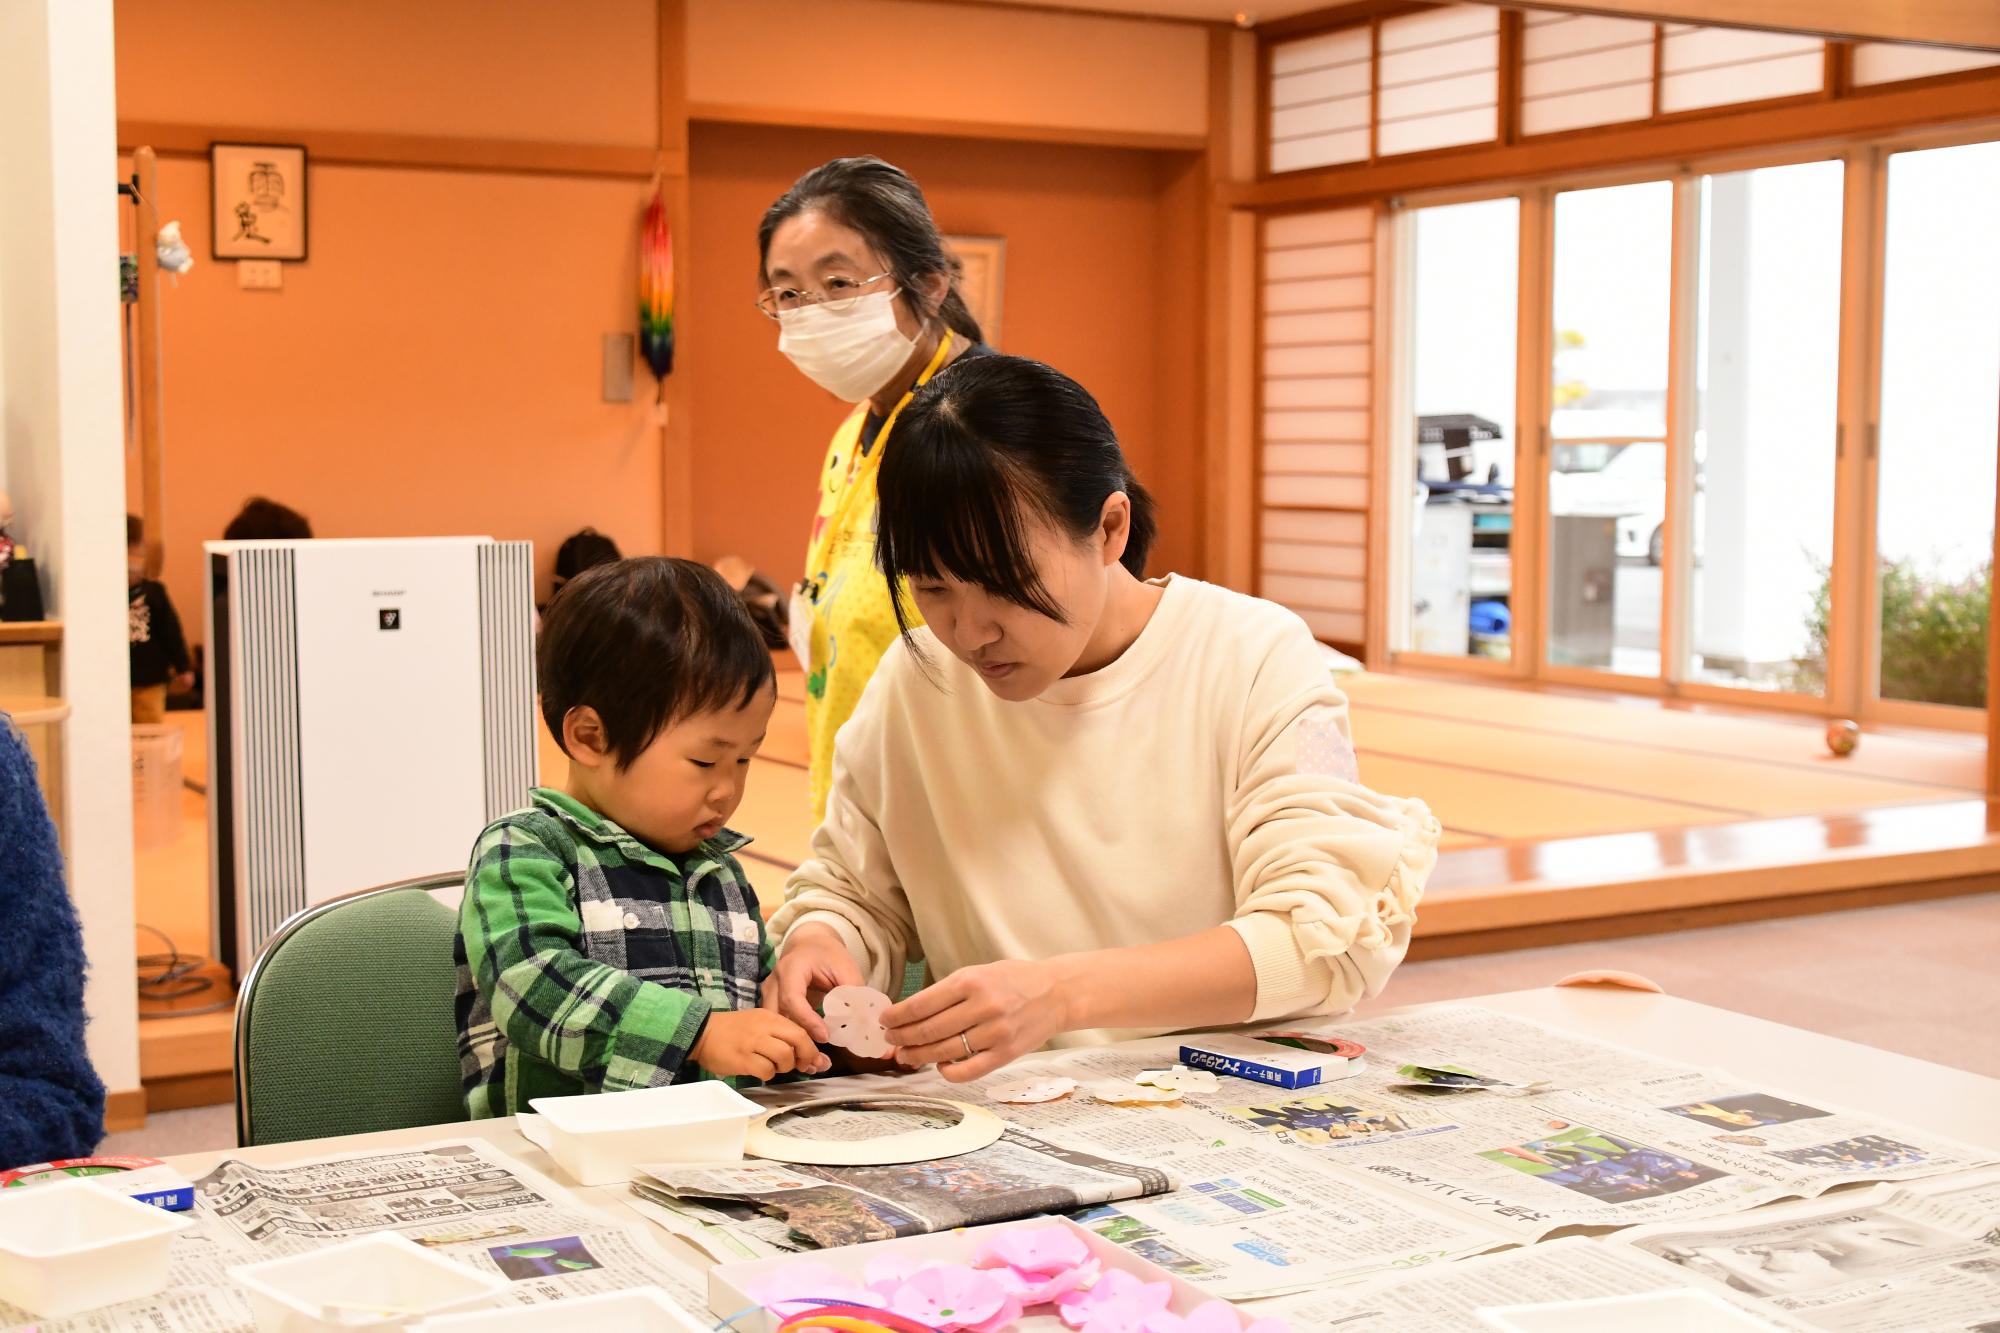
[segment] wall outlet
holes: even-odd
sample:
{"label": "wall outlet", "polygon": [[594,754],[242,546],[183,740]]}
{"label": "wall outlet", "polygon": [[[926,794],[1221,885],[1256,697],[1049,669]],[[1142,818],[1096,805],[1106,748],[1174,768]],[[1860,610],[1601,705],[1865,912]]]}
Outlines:
{"label": "wall outlet", "polygon": [[281,290],[283,283],[283,264],[274,260],[244,260],[237,263],[239,286],[245,290]]}

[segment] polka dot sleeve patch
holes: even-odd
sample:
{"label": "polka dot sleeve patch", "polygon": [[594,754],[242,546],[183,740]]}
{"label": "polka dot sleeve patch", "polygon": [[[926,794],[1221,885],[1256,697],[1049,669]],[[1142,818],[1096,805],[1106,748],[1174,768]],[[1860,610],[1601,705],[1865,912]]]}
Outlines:
{"label": "polka dot sleeve patch", "polygon": [[1331,777],[1350,782],[1359,783],[1358,761],[1353,747],[1338,726],[1338,710],[1327,706],[1319,706],[1307,711],[1297,724],[1295,762],[1297,771],[1302,774]]}

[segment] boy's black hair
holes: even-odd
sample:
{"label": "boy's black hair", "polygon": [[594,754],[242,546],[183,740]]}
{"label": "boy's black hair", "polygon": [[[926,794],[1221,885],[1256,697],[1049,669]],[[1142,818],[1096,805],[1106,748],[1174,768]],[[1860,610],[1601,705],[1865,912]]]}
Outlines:
{"label": "boy's black hair", "polygon": [[1024,358],[995,355],[959,361],[935,377],[904,408],[878,474],[877,564],[892,586],[898,623],[907,632],[911,624],[903,590],[906,579],[948,576],[1060,622],[1064,617],[1034,569],[1027,525],[1038,515],[1080,541],[1097,529],[1106,498],[1120,491],[1131,501],[1130,529],[1121,564],[1142,579],[1156,530],[1153,499],[1135,477],[1098,402],[1079,384],[1047,365]]}
{"label": "boy's black hair", "polygon": [[224,539],[231,541],[312,539],[313,533],[310,524],[304,515],[285,505],[261,496],[249,499],[224,530]]}
{"label": "boy's black hair", "polygon": [[662,557],[637,557],[591,567],[567,585],[549,604],[542,625],[537,655],[542,714],[554,738],[563,745],[563,720],[574,707],[589,706],[599,714],[614,762],[622,770],[641,754],[667,726],[698,713],[745,707],[775,675],[770,652],[737,594],[717,573],[695,562]]}

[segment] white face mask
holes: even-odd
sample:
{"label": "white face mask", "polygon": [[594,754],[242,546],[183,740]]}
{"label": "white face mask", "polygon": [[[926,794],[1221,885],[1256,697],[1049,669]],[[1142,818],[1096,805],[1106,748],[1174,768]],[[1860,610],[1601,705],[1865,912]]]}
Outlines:
{"label": "white face mask", "polygon": [[866,294],[838,313],[819,303],[780,313],[780,349],[807,378],[846,402],[857,403],[879,391],[913,356],[917,343],[898,329],[893,302],[897,293],[893,290]]}

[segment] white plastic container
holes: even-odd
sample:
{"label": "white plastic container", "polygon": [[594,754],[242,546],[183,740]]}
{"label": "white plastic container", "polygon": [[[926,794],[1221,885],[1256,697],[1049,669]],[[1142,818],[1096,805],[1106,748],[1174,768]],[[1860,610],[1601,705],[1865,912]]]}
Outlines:
{"label": "white plastic container", "polygon": [[259,1329],[266,1333],[319,1333],[323,1330],[372,1330],[383,1333],[406,1329],[429,1316],[491,1304],[507,1290],[508,1281],[496,1275],[482,1273],[442,1257],[397,1233],[376,1233],[311,1252],[229,1269],[227,1274],[248,1296]]}
{"label": "white plastic container", "polygon": [[136,1201],[94,1180],[79,1178],[0,1192],[0,1299],[46,1318],[59,1318],[87,1310],[154,1295],[167,1286],[170,1248],[175,1235],[190,1225],[187,1219]]}
{"label": "white plastic container", "polygon": [[135,844],[139,850],[148,850],[171,844],[179,835],[182,812],[183,758],[184,734],[175,724],[135,724],[131,725]]}
{"label": "white plastic container", "polygon": [[592,1186],[629,1181],[645,1163],[715,1164],[742,1160],[749,1121],[764,1109],[717,1080],[614,1093],[533,1099],[529,1104],[542,1118],[548,1131],[549,1152],[562,1169],[579,1185]]}
{"label": "white plastic container", "polygon": [[646,1286],[581,1298],[498,1310],[484,1310],[429,1319],[414,1328],[411,1333],[452,1333],[456,1330],[480,1330],[484,1333],[563,1333],[586,1328],[592,1333],[711,1333],[711,1323],[696,1319],[672,1301],[665,1291],[655,1286]]}
{"label": "white plastic container", "polygon": [[1572,1301],[1480,1309],[1474,1313],[1486,1326],[1504,1333],[1597,1333],[1614,1328],[1620,1333],[1775,1333],[1780,1328],[1706,1291],[1690,1288]]}

